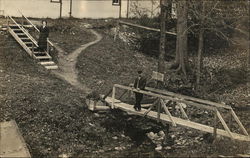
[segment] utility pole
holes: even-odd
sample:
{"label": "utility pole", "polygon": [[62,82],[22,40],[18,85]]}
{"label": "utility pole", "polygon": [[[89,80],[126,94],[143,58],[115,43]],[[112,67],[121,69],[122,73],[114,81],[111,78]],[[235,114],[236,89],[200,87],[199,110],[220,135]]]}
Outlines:
{"label": "utility pole", "polygon": [[70,9],[69,16],[72,17],[72,0],[70,0]]}
{"label": "utility pole", "polygon": [[160,0],[160,9],[161,7],[160,14],[161,18],[160,27],[160,45],[159,50],[158,67],[158,71],[159,73],[163,73],[164,75],[165,67],[164,62],[165,52],[166,36],[166,24],[167,8],[167,0]]}

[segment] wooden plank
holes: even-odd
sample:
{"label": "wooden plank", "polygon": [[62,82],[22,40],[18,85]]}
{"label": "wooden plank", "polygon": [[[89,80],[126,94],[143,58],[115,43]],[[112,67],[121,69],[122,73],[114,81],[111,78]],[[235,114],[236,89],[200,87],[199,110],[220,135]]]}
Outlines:
{"label": "wooden plank", "polygon": [[51,59],[51,57],[49,56],[35,56],[36,59]]}
{"label": "wooden plank", "polygon": [[233,136],[225,121],[224,120],[218,110],[216,110],[217,117],[218,117],[224,128],[228,133],[233,140]]}
{"label": "wooden plank", "polygon": [[[118,22],[121,24],[122,24],[126,25],[140,28],[151,31],[160,32],[160,29],[152,28],[140,25],[127,22],[121,21]],[[176,33],[170,32],[166,32],[168,31],[164,32],[167,34],[176,36]]]}
{"label": "wooden plank", "polygon": [[[180,126],[191,128],[205,132],[207,132],[213,134],[214,128],[209,126],[198,123],[192,121],[186,120],[180,118],[174,117],[171,118],[175,121],[175,123],[178,125],[182,125]],[[117,108],[118,108],[124,111],[132,113],[135,115],[144,116],[144,113],[148,110],[143,108],[142,109],[141,111],[136,111],[134,110],[132,105],[126,104],[121,102],[119,103],[114,103],[114,107]],[[250,137],[248,136],[243,135],[231,132],[233,133],[230,134],[232,134],[234,139],[242,141],[250,141]],[[227,137],[231,137],[227,131],[221,129],[217,129],[217,134],[223,136]],[[147,116],[149,118],[157,120],[157,112],[151,111],[150,111]],[[164,122],[170,123],[172,122],[167,115],[163,114],[161,116],[161,121],[166,121]],[[112,104],[112,99],[111,97],[107,97],[106,99],[107,103]]]}
{"label": "wooden plank", "polygon": [[176,124],[172,117],[172,116],[165,104],[161,98],[160,100],[161,104],[163,107],[166,113],[169,117],[169,119],[170,119],[173,126],[176,126]]}
{"label": "wooden plank", "polygon": [[249,136],[248,132],[246,130],[241,122],[235,113],[233,109],[231,109],[231,113],[233,116],[235,120],[238,124],[240,127],[240,128],[245,135]]}
{"label": "wooden plank", "polygon": [[50,62],[38,62],[42,65],[52,65],[56,64],[52,61],[48,61]]}
{"label": "wooden plank", "polygon": [[45,68],[49,70],[53,70],[58,69],[58,66],[56,65],[48,65],[50,66],[45,66]]}
{"label": "wooden plank", "polygon": [[195,106],[199,108],[207,109],[208,110],[214,111],[217,109],[214,107],[210,107],[212,106],[203,105],[198,103],[190,102],[192,101],[183,100],[173,97],[163,95],[154,93],[148,91],[140,90],[139,91],[133,88],[126,86],[115,84],[114,87],[125,89],[140,93],[156,97],[160,98],[174,101],[179,102],[186,103],[186,104]]}

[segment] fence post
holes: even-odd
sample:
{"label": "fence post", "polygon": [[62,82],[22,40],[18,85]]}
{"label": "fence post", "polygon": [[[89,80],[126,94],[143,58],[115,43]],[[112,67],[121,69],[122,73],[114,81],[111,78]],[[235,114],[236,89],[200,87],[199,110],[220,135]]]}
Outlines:
{"label": "fence post", "polygon": [[113,86],[112,98],[112,102],[111,109],[114,109],[114,105],[115,97],[115,89],[116,91],[115,86]]}

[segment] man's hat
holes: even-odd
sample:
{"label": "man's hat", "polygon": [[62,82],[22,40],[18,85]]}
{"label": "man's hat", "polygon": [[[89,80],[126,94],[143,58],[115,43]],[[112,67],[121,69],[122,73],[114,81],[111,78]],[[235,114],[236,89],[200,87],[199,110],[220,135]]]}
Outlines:
{"label": "man's hat", "polygon": [[143,71],[141,70],[136,71],[139,73],[137,74],[141,74]]}

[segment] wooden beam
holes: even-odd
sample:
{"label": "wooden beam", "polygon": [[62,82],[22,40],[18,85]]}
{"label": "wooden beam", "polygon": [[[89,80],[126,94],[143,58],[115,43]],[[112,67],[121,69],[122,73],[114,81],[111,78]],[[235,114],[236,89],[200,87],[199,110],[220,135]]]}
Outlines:
{"label": "wooden beam", "polygon": [[165,104],[161,98],[160,100],[161,104],[164,109],[164,110],[169,117],[169,119],[170,119],[173,126],[176,126],[176,124],[173,118],[172,117],[172,116]]}
{"label": "wooden beam", "polygon": [[[153,28],[144,26],[138,24],[128,23],[130,22],[119,21],[120,24],[122,24],[134,27],[140,28],[151,31],[160,32],[160,29]],[[167,34],[176,36],[176,33],[170,32],[166,32],[168,31],[164,32]]]}
{"label": "wooden beam", "polygon": [[218,110],[216,110],[217,117],[218,117],[224,128],[228,133],[233,140],[233,136],[225,121],[224,120]]}
{"label": "wooden beam", "polygon": [[120,100],[128,91],[127,89],[126,91],[124,91],[118,99]]}
{"label": "wooden beam", "polygon": [[233,109],[231,109],[231,113],[233,116],[235,120],[238,124],[240,128],[245,135],[249,136],[248,132],[246,130],[241,122],[235,113]]}
{"label": "wooden beam", "polygon": [[182,113],[183,117],[189,120],[189,119],[185,111],[181,105],[179,104],[177,104],[179,107]]}

